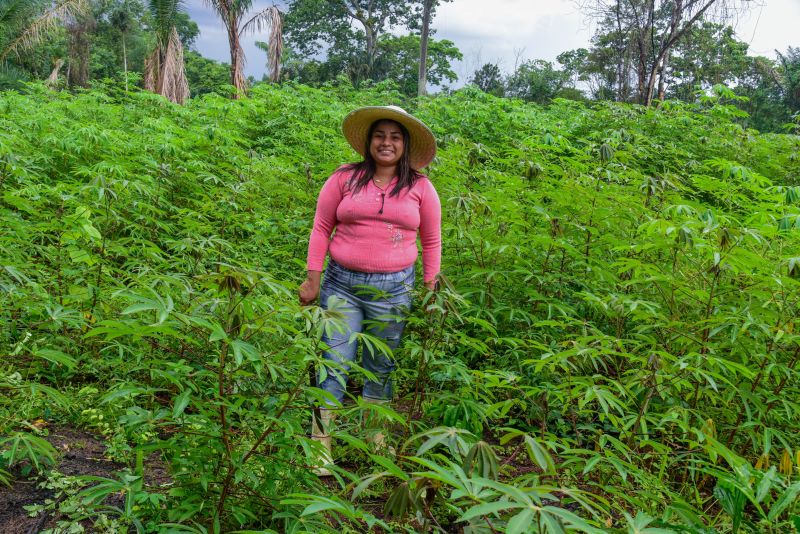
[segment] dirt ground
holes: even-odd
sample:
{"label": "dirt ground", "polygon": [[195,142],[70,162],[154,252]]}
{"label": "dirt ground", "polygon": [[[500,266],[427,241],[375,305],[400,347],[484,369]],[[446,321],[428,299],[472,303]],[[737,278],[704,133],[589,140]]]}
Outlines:
{"label": "dirt ground", "polygon": [[[50,434],[46,438],[60,453],[58,464],[53,468],[64,475],[75,476],[97,476],[113,478],[115,473],[125,466],[105,458],[105,447],[99,438],[85,431],[66,427],[50,427]],[[52,490],[41,489],[37,487],[40,480],[34,477],[30,478],[17,477],[12,487],[0,486],[0,534],[36,534],[45,529],[54,527],[58,518],[49,513],[44,513],[36,517],[29,517],[23,506],[41,503],[54,495]],[[161,477],[166,475],[161,466],[157,466],[151,476]]]}

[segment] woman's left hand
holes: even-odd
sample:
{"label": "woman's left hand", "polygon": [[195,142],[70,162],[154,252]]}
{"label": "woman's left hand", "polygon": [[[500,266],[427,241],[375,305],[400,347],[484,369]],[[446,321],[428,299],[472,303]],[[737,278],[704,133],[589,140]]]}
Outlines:
{"label": "woman's left hand", "polygon": [[429,290],[432,291],[436,291],[438,288],[438,281],[435,279],[424,283],[425,287]]}

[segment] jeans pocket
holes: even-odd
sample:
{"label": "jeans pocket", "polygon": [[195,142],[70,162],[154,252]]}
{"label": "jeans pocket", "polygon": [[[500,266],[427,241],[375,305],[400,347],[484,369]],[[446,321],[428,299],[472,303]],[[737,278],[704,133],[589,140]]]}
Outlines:
{"label": "jeans pocket", "polygon": [[403,270],[391,274],[391,281],[395,284],[397,284],[409,287],[409,290],[413,286],[415,275],[415,266],[413,265]]}
{"label": "jeans pocket", "polygon": [[337,288],[340,288],[342,284],[342,274],[337,265],[330,262],[325,270],[320,290],[320,304],[324,309],[328,309],[328,300],[330,296],[337,293]]}

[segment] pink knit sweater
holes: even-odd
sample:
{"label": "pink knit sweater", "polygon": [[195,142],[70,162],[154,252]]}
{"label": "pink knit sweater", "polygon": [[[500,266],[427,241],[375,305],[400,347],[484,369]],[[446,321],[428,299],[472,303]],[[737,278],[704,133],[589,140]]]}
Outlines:
{"label": "pink knit sweater", "polygon": [[[352,172],[340,168],[327,180],[319,194],[315,217],[308,248],[307,269],[313,271],[322,271],[326,253],[335,261],[344,267],[355,271],[381,273],[401,271],[415,263],[418,253],[416,241],[418,230],[422,247],[424,282],[432,281],[439,272],[441,259],[441,207],[436,191],[427,176],[419,179],[410,190],[405,188],[398,196],[390,196],[396,179],[382,190],[371,182],[354,196],[348,183]],[[383,214],[379,213],[383,201]]]}

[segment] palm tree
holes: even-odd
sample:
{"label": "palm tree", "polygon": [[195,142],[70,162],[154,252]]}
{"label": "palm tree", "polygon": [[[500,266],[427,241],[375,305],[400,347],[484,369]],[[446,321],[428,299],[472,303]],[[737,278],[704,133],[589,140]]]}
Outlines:
{"label": "palm tree", "polygon": [[43,39],[66,19],[71,19],[87,14],[89,5],[88,0],[56,0],[55,2],[23,0],[0,0],[0,64],[4,64],[10,55],[14,54],[19,55],[22,51],[32,48]]}
{"label": "palm tree", "polygon": [[113,12],[110,18],[111,25],[120,32],[123,55],[123,65],[125,81],[125,90],[128,90],[127,57],[126,37],[132,27],[132,17],[126,6]]}
{"label": "palm tree", "polygon": [[228,36],[231,58],[231,84],[238,90],[233,98],[238,98],[246,89],[247,83],[243,72],[245,57],[240,40],[241,36],[249,32],[260,32],[266,28],[270,29],[270,61],[272,76],[279,76],[279,67],[282,42],[282,27],[280,11],[274,5],[259,12],[242,24],[252,6],[253,0],[205,0],[214,9],[222,20]]}
{"label": "palm tree", "polygon": [[186,77],[183,56],[183,46],[176,28],[177,17],[181,9],[181,0],[149,0],[149,8],[153,17],[156,45],[151,54],[145,59],[144,72],[144,83],[145,89],[162,95],[171,101],[181,104],[190,96],[188,83]]}

